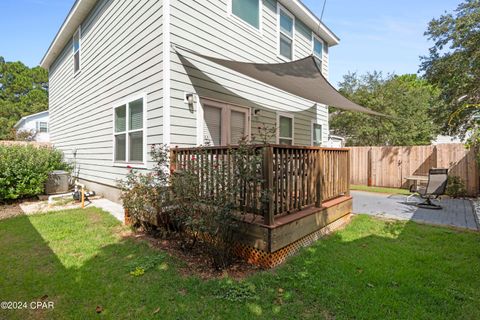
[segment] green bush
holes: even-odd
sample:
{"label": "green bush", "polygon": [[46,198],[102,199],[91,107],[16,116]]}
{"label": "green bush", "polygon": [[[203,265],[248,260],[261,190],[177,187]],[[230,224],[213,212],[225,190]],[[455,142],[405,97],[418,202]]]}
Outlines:
{"label": "green bush", "polygon": [[[168,166],[169,152],[167,146],[162,145],[158,146],[153,146],[150,153],[152,159],[156,164],[154,168],[150,172],[144,173],[130,168],[130,171],[123,180],[118,181],[118,185],[122,192],[121,198],[123,203],[124,208],[128,210],[128,214],[134,227],[140,227],[145,231],[151,233],[161,232],[164,236],[168,236],[173,227],[170,218],[169,211],[164,209],[171,205],[167,186],[169,177],[168,172],[164,169]],[[153,225],[157,225],[163,229],[158,231]]]}
{"label": "green bush", "polygon": [[457,176],[449,176],[446,190],[446,194],[451,197],[454,198],[458,198],[467,196],[467,192],[464,181],[459,177]]}
{"label": "green bush", "polygon": [[31,145],[14,145],[10,146],[0,146],[0,202],[9,201],[38,195],[44,192],[45,183],[50,172],[56,170],[65,170],[70,171],[70,165],[64,162],[62,153],[60,151],[45,147],[35,147]]}

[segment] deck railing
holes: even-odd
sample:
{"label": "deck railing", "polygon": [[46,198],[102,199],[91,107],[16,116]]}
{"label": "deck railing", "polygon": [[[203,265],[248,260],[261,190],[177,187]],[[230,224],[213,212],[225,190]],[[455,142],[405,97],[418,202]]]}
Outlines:
{"label": "deck railing", "polygon": [[[239,147],[234,146],[222,147],[176,148],[171,150],[171,172],[177,172],[187,170],[194,172],[199,181],[199,196],[214,197],[230,186],[235,186],[234,200],[238,207],[246,213],[263,216],[265,225],[273,225],[275,217],[293,213],[312,206],[321,207],[323,202],[345,195],[349,193],[349,182],[350,164],[349,149],[332,149],[328,148],[274,145],[250,145],[247,153],[239,151]],[[248,177],[242,176],[240,166],[250,165]],[[219,175],[218,169],[223,183],[215,182],[214,174],[217,180]]]}

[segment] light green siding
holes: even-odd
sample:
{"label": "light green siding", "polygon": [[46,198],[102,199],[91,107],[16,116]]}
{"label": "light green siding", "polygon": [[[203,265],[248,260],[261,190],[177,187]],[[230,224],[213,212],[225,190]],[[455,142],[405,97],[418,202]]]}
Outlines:
{"label": "light green siding", "polygon": [[[184,103],[184,92],[195,92],[201,96],[261,110],[259,117],[252,117],[252,133],[255,134],[259,125],[276,126],[277,112],[288,112],[295,117],[295,144],[310,145],[312,134],[312,118],[321,124],[324,131],[323,136],[328,138],[328,112],[327,108],[294,96],[234,72],[184,51],[181,56],[172,50],[171,79],[171,139],[172,145],[184,146],[197,144],[197,128],[198,105],[193,110]],[[263,0],[261,31],[257,31],[228,13],[229,0],[206,0],[202,1],[174,0],[172,4],[171,41],[174,46],[184,47],[203,54],[241,61],[276,63],[285,61],[278,57],[277,1]],[[298,19],[295,25],[294,59],[300,59],[312,54],[312,32]],[[328,56],[324,55],[323,73],[328,77]]]}
{"label": "light green siding", "polygon": [[[64,152],[68,161],[75,162],[81,178],[115,187],[118,179],[123,178],[128,169],[113,166],[113,108],[117,102],[130,96],[147,93],[148,115],[147,125],[148,145],[162,143],[162,76],[163,72],[162,53],[162,0],[124,1],[100,0],[81,26],[81,72],[74,76],[72,43],[68,44],[50,68],[50,125],[51,140],[55,146]],[[77,156],[73,158],[73,152],[76,148]]]}
{"label": "light green siding", "polygon": [[[178,55],[173,46],[185,47],[203,54],[241,61],[272,63],[284,62],[278,55],[277,2],[273,0],[262,0],[261,27],[259,32],[230,13],[229,0],[152,0],[132,1],[100,0],[81,26],[81,71],[75,77],[73,70],[73,43],[69,43],[50,68],[50,127],[51,139],[55,146],[64,152],[68,160],[76,163],[81,178],[114,187],[127,173],[127,168],[114,166],[113,111],[118,102],[132,96],[147,94],[147,140],[148,146],[169,141],[172,146],[192,146],[198,143],[198,105],[191,107],[184,103],[184,94],[194,92],[200,96],[260,110],[260,114],[251,118],[251,134],[255,134],[259,125],[276,126],[278,112],[286,112],[294,116],[294,143],[300,145],[310,145],[312,136],[312,119],[322,125],[324,141],[328,136],[328,111],[326,107],[289,94],[207,61],[192,54]],[[304,58],[312,53],[312,31],[297,19],[295,23],[294,59]],[[328,77],[328,53],[323,56],[323,74]],[[171,48],[169,54],[164,55],[163,47]],[[170,11],[169,19],[164,19],[163,13]],[[73,158],[73,150],[77,150],[77,157]],[[165,25],[163,21],[172,21]]]}

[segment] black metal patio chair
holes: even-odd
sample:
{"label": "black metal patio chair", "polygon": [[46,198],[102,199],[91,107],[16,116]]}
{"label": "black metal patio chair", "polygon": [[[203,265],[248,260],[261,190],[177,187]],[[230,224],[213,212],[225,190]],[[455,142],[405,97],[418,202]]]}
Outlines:
{"label": "black metal patio chair", "polygon": [[432,199],[436,199],[442,195],[444,195],[446,190],[448,178],[448,169],[430,169],[429,172],[427,186],[422,186],[420,185],[412,188],[410,191],[418,194],[421,198],[425,200],[424,202],[417,204],[418,207],[428,209],[442,209],[442,206],[437,204],[432,203]]}

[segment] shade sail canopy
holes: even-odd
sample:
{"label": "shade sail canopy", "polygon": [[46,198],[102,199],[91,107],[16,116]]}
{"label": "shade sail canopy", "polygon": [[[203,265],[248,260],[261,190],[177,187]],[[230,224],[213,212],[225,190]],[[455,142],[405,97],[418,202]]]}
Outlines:
{"label": "shade sail canopy", "polygon": [[299,60],[286,63],[272,64],[264,64],[240,62],[216,58],[205,55],[186,49],[181,48],[179,53],[184,50],[235,71],[275,87],[292,94],[312,101],[349,111],[353,111],[365,113],[373,115],[384,116],[383,114],[374,111],[357,104],[351,101],[345,97],[334,88],[322,74],[319,67],[321,62],[315,56],[310,56]]}

